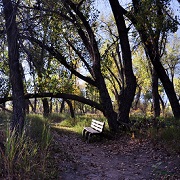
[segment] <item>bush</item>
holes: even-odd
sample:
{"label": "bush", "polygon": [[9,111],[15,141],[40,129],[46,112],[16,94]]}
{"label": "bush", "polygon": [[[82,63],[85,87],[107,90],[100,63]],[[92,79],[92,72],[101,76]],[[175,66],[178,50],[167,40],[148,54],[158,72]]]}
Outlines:
{"label": "bush", "polygon": [[62,127],[68,129],[77,133],[80,134],[82,133],[82,130],[84,126],[89,126],[91,122],[90,118],[79,118],[79,117],[75,119],[71,118],[70,118],[63,120],[60,124],[59,122],[58,127]]}

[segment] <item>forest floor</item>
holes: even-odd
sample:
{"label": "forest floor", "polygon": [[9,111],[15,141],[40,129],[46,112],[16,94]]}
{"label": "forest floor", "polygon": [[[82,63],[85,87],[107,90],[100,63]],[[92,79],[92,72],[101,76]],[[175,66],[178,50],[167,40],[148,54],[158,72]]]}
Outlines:
{"label": "forest floor", "polygon": [[172,180],[180,180],[180,154],[175,154],[169,153],[165,147],[157,142],[149,140],[145,138],[136,138],[132,139],[129,135],[118,136],[109,139],[105,138],[101,141],[91,142],[93,143],[88,143],[85,141],[78,135],[74,133],[70,132],[53,131],[56,146],[54,157],[57,162],[59,175],[58,179],[67,180],[143,180],[156,180],[165,179]]}

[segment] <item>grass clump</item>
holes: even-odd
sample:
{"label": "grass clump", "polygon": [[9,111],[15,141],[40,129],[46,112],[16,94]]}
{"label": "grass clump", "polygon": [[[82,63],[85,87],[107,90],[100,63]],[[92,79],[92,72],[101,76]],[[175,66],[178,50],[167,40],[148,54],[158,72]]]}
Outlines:
{"label": "grass clump", "polygon": [[42,147],[47,146],[48,146],[50,142],[51,138],[50,133],[50,127],[48,119],[45,118],[41,115],[30,115],[27,117],[26,124],[28,137],[29,135],[34,141],[39,143],[40,144],[44,146]]}
{"label": "grass clump", "polygon": [[39,179],[50,178],[55,178],[56,173],[52,174],[51,172],[55,172],[54,167],[52,171],[50,170],[53,160],[50,156],[51,140],[52,137],[50,131],[50,126],[47,119],[45,119],[41,116],[37,115],[31,115],[27,117],[25,125],[23,132],[21,136],[17,136],[15,132],[10,130],[9,124],[6,125],[7,129],[3,131],[6,132],[5,136],[4,141],[1,140],[3,147],[0,148],[0,170],[1,168],[0,177],[2,179]]}
{"label": "grass clump", "polygon": [[6,140],[4,146],[4,152],[2,149],[1,153],[1,157],[4,163],[4,175],[5,175],[7,179],[11,179],[15,178],[19,176],[20,177],[25,179],[29,177],[31,173],[31,171],[36,172],[36,167],[37,169],[38,164],[34,163],[35,161],[34,157],[35,158],[37,158],[38,146],[38,144],[33,142],[30,138],[25,135],[25,130],[22,135],[23,136],[17,136],[14,130],[12,133],[9,127],[6,132]]}

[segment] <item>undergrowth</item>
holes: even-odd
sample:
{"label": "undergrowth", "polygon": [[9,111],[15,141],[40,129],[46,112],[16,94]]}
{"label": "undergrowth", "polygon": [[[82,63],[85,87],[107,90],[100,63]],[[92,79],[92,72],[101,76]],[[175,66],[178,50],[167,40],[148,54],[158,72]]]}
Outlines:
{"label": "undergrowth", "polygon": [[[36,115],[28,115],[26,121],[25,126],[23,132],[21,136],[17,136],[15,132],[10,131],[9,123],[4,123],[4,126],[1,126],[1,136],[0,143],[1,141],[0,156],[0,179],[10,179],[8,180],[15,179],[50,179],[55,178],[57,174],[54,170],[53,163],[54,160],[50,157],[51,139],[52,139],[48,120],[43,118],[42,116]],[[5,120],[4,118],[4,122],[8,122]],[[51,172],[51,166],[53,169]]]}
{"label": "undergrowth", "polygon": [[160,121],[166,125],[164,127],[154,128],[150,129],[151,135],[151,137],[155,140],[164,144],[164,145],[170,152],[174,153],[180,153],[180,120],[171,119],[171,122],[170,119],[165,119]]}
{"label": "undergrowth", "polygon": [[152,139],[152,140],[162,144],[171,152],[180,153],[180,120],[174,119],[173,117],[163,118],[162,117],[154,119],[154,118],[137,117],[131,119],[135,119],[135,120],[132,127],[133,131],[137,133],[138,135],[142,135]]}
{"label": "undergrowth", "polygon": [[[180,130],[179,132],[180,126],[180,120],[175,120],[175,119],[171,117],[167,118],[162,118],[162,117],[155,119],[151,117],[141,117],[135,116],[137,117],[131,117],[131,121],[132,123],[130,128],[130,132],[127,131],[126,133],[130,133],[132,136],[132,132],[135,133],[135,137],[145,137],[150,138],[153,140],[157,141],[157,140],[165,145],[171,150],[179,153],[180,149]],[[61,120],[59,123],[56,123],[56,128],[62,129],[66,131],[71,131],[77,133],[81,135],[82,131],[85,126],[90,126],[92,118],[105,122],[105,133],[109,134],[109,130],[107,120],[102,116],[96,115],[98,116],[92,115],[94,116],[86,115],[82,115],[78,116],[74,119],[69,116],[66,115],[66,118]]]}
{"label": "undergrowth", "polygon": [[[63,133],[66,131],[71,131],[80,135],[82,131],[85,126],[90,126],[91,122],[93,118],[101,121],[105,122],[105,134],[108,129],[108,124],[105,118],[98,115],[78,115],[75,119],[71,118],[68,114],[54,114],[50,115],[48,119],[40,115],[29,115],[27,116],[24,130],[22,136],[17,138],[14,132],[10,132],[9,123],[10,116],[5,114],[0,113],[0,179],[58,179],[57,165],[55,157],[53,153],[55,153],[54,151],[57,147],[53,143],[51,131],[51,127],[55,128]],[[147,135],[145,137],[151,138],[160,142],[164,144],[168,148],[172,151],[180,153],[180,121],[169,118],[166,119],[162,118],[158,118],[156,124],[153,118],[136,117],[135,120],[132,120],[133,124],[131,127],[131,131],[135,132],[135,138],[139,134]]]}

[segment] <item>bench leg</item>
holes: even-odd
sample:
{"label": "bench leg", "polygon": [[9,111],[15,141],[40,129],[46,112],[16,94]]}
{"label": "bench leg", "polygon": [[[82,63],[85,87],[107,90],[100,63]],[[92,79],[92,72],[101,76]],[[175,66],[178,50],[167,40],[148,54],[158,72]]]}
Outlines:
{"label": "bench leg", "polygon": [[83,139],[84,137],[87,141],[88,140],[89,132],[87,130],[83,129],[82,133]]}
{"label": "bench leg", "polygon": [[86,131],[85,134],[85,138],[87,141],[90,133],[91,132]]}
{"label": "bench leg", "polygon": [[86,130],[84,128],[82,132],[82,136],[84,139],[86,132]]}
{"label": "bench leg", "polygon": [[89,133],[87,141],[88,141],[89,144],[90,142],[90,140],[93,134],[91,133]]}

